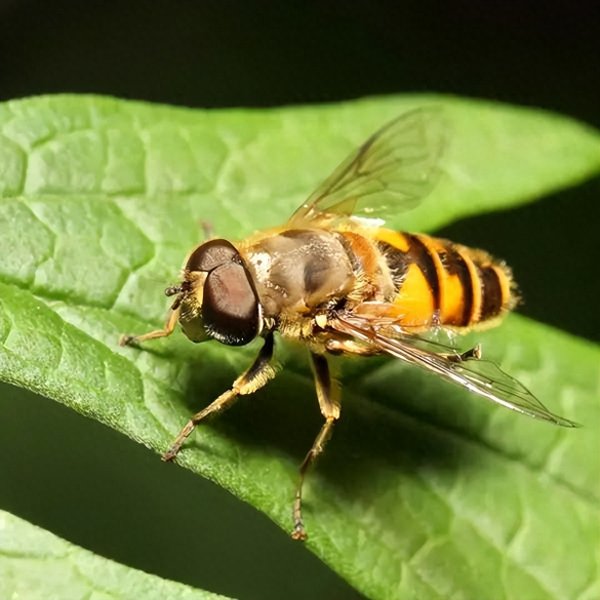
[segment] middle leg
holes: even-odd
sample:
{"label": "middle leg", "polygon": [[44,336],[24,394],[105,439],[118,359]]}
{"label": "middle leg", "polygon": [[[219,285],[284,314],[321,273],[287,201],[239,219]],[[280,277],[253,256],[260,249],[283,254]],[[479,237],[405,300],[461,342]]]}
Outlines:
{"label": "middle leg", "polygon": [[305,475],[309,468],[323,451],[326,444],[331,435],[333,426],[340,415],[340,392],[339,385],[331,376],[328,360],[324,355],[311,353],[311,362],[320,409],[322,414],[325,418],[325,422],[322,426],[309,451],[301,464],[299,473],[300,477],[296,491],[293,509],[293,519],[294,525],[291,535],[294,540],[307,540],[307,535],[303,524],[302,509],[302,492]]}

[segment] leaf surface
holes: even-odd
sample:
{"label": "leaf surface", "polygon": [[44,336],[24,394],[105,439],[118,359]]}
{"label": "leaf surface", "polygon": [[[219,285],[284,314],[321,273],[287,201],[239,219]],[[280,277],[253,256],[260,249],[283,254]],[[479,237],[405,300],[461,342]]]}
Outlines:
{"label": "leaf surface", "polygon": [[174,600],[225,600],[225,597],[191,588],[182,584],[147,574],[93,554],[6,512],[0,510],[0,598],[26,598],[30,600],[57,598],[64,600],[77,600],[81,598],[93,598],[97,600],[137,600],[141,598],[161,600],[167,598]]}
{"label": "leaf surface", "polygon": [[[0,105],[0,251],[0,378],[61,402],[120,431],[161,454],[190,414],[218,395],[251,360],[257,345],[236,350],[212,343],[195,346],[178,334],[139,349],[117,347],[118,334],[144,332],[161,324],[166,305],[161,289],[177,280],[178,268],[189,249],[201,239],[201,221],[209,221],[219,236],[235,238],[282,221],[355,145],[389,118],[425,102],[443,105],[451,142],[443,159],[444,176],[429,200],[389,224],[406,230],[429,230],[468,215],[518,205],[600,172],[600,135],[572,120],[543,112],[455,98],[414,96],[367,100],[331,106],[269,110],[193,111],[103,98],[66,96],[38,98]],[[600,595],[598,572],[600,451],[598,447],[600,354],[595,346],[515,315],[498,329],[479,336],[487,355],[524,383],[553,410],[586,425],[581,430],[562,430],[491,406],[465,392],[394,362],[377,359],[345,362],[343,417],[325,456],[308,480],[306,491],[307,546],[367,596],[374,598],[593,598]],[[300,350],[281,346],[278,357],[287,365],[276,381],[252,399],[245,399],[218,420],[202,426],[182,451],[180,463],[230,490],[288,529],[298,465],[321,424],[310,375]]]}

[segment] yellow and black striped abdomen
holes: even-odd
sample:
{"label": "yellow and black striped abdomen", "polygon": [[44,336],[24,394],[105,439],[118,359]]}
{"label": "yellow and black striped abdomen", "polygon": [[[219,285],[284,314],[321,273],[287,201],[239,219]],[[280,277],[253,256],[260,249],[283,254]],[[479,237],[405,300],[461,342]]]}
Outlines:
{"label": "yellow and black striped abdomen", "polygon": [[383,253],[393,279],[395,288],[394,306],[399,322],[408,328],[427,328],[437,325],[464,328],[489,324],[515,306],[517,300],[510,270],[504,263],[496,260],[484,251],[469,248],[444,240],[420,234],[410,234],[381,229],[376,236],[378,247]]}

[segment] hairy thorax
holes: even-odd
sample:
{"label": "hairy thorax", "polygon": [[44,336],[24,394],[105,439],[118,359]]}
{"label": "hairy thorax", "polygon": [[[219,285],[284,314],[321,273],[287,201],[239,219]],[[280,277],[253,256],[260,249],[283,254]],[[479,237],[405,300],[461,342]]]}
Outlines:
{"label": "hairy thorax", "polygon": [[282,315],[309,316],[316,310],[347,296],[355,288],[356,277],[350,257],[339,236],[333,233],[321,230],[302,230],[285,231],[263,238],[240,250],[246,264],[252,276],[265,318],[276,318]]}

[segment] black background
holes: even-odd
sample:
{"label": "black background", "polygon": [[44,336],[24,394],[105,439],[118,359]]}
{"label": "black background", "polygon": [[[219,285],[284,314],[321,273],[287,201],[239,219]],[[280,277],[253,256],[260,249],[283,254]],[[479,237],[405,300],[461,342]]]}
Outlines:
{"label": "black background", "polygon": [[[594,2],[402,2],[380,1],[336,2],[208,2],[176,0],[128,1],[17,0],[0,2],[0,100],[57,92],[86,92],[196,107],[263,106],[334,101],[376,94],[427,91],[486,98],[556,110],[600,127],[600,28]],[[178,468],[164,469],[156,457],[122,437],[47,400],[0,386],[0,506],[81,545],[141,569],[242,598],[354,598],[356,594],[301,547],[267,521],[217,488]],[[484,247],[511,263],[527,300],[521,312],[591,340],[600,339],[600,317],[596,307],[600,250],[598,230],[600,184],[598,179],[542,202],[500,214],[469,219],[445,228],[440,234],[471,245]]]}

